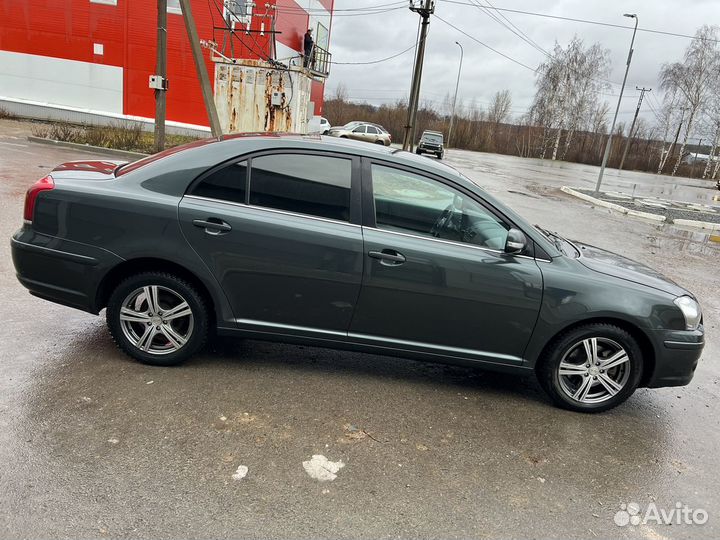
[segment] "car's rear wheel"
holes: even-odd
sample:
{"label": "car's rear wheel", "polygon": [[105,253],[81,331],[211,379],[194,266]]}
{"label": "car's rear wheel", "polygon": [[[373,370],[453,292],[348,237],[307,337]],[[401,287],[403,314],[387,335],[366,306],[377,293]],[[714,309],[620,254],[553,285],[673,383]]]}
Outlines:
{"label": "car's rear wheel", "polygon": [[637,342],[626,330],[610,324],[596,323],[576,328],[558,337],[547,350],[539,365],[538,372],[540,383],[557,405],[570,410],[589,413],[606,411],[620,404],[630,397],[637,387],[642,376],[643,364],[642,352]]}
{"label": "car's rear wheel", "polygon": [[149,272],[132,276],[121,282],[112,293],[108,303],[106,315],[107,323],[113,339],[124,352],[135,359],[147,364],[165,366],[177,365],[190,357],[204,345],[208,332],[208,312],[203,298],[192,285],[172,274]]}
{"label": "car's rear wheel", "polygon": [[377,145],[378,144],[379,144],[384,146],[385,144],[385,143],[382,139],[378,139],[375,141]]}

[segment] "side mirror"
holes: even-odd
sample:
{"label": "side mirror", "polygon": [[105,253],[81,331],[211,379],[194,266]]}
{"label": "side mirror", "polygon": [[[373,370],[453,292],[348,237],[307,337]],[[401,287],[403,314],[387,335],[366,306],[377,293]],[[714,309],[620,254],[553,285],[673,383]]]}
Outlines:
{"label": "side mirror", "polygon": [[510,254],[516,254],[522,252],[525,248],[527,244],[527,239],[523,232],[515,228],[511,228],[508,232],[505,245],[504,252]]}

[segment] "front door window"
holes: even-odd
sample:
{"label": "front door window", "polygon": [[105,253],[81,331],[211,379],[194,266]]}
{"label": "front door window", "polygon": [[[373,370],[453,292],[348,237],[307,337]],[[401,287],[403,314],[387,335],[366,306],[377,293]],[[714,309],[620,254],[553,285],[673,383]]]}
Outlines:
{"label": "front door window", "polygon": [[377,227],[381,229],[459,242],[497,250],[504,250],[509,226],[479,203],[466,195],[435,180],[398,169],[374,164],[372,168],[373,193]]}

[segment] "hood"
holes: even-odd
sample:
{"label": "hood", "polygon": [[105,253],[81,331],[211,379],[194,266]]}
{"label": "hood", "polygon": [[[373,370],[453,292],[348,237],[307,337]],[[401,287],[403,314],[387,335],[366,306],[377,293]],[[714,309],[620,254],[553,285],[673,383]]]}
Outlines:
{"label": "hood", "polygon": [[103,160],[84,160],[82,161],[73,161],[64,163],[52,169],[51,175],[55,179],[67,178],[95,180],[106,180],[113,177],[113,173],[118,166],[126,162],[123,161]]}
{"label": "hood", "polygon": [[654,288],[676,296],[688,295],[692,296],[689,292],[657,271],[643,264],[612,252],[589,245],[577,242],[573,242],[582,254],[577,260],[587,268],[594,271]]}

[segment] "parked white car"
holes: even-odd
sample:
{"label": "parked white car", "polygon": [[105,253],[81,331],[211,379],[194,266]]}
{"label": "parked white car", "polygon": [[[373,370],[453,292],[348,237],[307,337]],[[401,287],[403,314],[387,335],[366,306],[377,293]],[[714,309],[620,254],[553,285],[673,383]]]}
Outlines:
{"label": "parked white car", "polygon": [[308,134],[321,134],[325,135],[329,133],[330,127],[331,127],[329,122],[326,118],[316,115],[311,118],[308,123]]}

